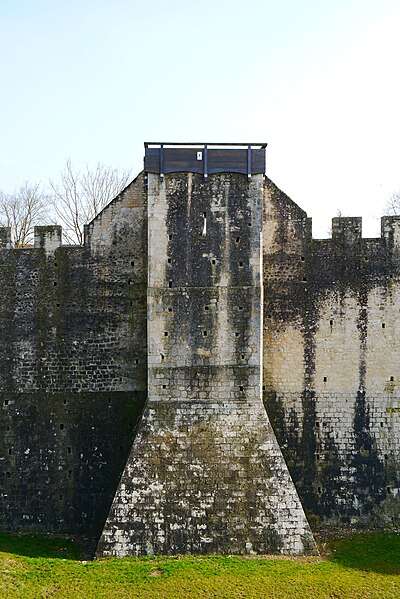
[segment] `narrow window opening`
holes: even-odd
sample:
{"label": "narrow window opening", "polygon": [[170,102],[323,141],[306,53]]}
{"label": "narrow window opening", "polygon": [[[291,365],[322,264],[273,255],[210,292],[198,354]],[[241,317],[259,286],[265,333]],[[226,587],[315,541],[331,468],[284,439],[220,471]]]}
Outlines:
{"label": "narrow window opening", "polygon": [[57,286],[57,282],[55,280],[53,283],[54,286]]}
{"label": "narrow window opening", "polygon": [[331,318],[330,323],[331,328],[333,325],[333,321]]}
{"label": "narrow window opening", "polygon": [[7,400],[4,400],[4,405],[8,405],[9,404],[9,400],[5,399]]}
{"label": "narrow window opening", "polygon": [[61,500],[63,499],[63,495],[61,493],[59,496],[60,501]]}
{"label": "narrow window opening", "polygon": [[133,259],[131,262],[131,266],[134,267],[135,263]]}
{"label": "narrow window opening", "polygon": [[68,470],[68,477],[71,478],[72,476],[72,470]]}
{"label": "narrow window opening", "polygon": [[134,301],[130,300],[130,306],[133,306],[133,302]]}
{"label": "narrow window opening", "polygon": [[167,331],[165,331],[164,334],[165,337],[168,337],[169,336],[169,332]]}
{"label": "narrow window opening", "polygon": [[238,235],[235,240],[236,243],[239,243],[240,242],[240,238]]}
{"label": "narrow window opening", "polygon": [[56,305],[56,307],[60,307],[60,303],[57,302]]}
{"label": "narrow window opening", "polygon": [[64,430],[64,424],[62,423],[61,422],[59,426],[60,430]]}
{"label": "narrow window opening", "polygon": [[55,263],[54,261],[54,267],[57,267],[58,266],[56,261]]}
{"label": "narrow window opening", "polygon": [[67,447],[67,452],[68,454],[72,454],[72,447]]}
{"label": "narrow window opening", "polygon": [[245,354],[241,354],[241,359],[244,360],[245,358]]}
{"label": "narrow window opening", "polygon": [[12,453],[12,448],[9,448],[8,450],[8,454],[11,455]]}
{"label": "narrow window opening", "polygon": [[168,311],[169,312],[171,313],[173,311],[171,306],[170,308],[169,306]]}
{"label": "narrow window opening", "polygon": [[172,262],[171,258],[168,258],[167,262],[169,263],[167,264],[171,264]]}
{"label": "narrow window opening", "polygon": [[8,431],[10,431],[10,426],[7,426],[6,429]]}
{"label": "narrow window opening", "polygon": [[216,264],[216,260],[214,259],[212,259],[212,264],[215,265]]}
{"label": "narrow window opening", "polygon": [[166,383],[165,385],[164,383],[162,386],[163,389],[166,389],[167,387]]}
{"label": "narrow window opening", "polygon": [[239,332],[235,332],[235,337],[239,337]]}
{"label": "narrow window opening", "polygon": [[111,404],[112,403],[112,399],[110,398],[108,398],[108,404]]}
{"label": "narrow window opening", "polygon": [[244,387],[242,386],[239,387],[239,388],[242,393],[244,391]]}
{"label": "narrow window opening", "polygon": [[207,232],[207,222],[206,213],[204,212],[203,214],[204,220],[203,224],[202,235],[205,236]]}
{"label": "narrow window opening", "polygon": [[9,478],[11,477],[11,475],[10,471],[7,471],[6,473],[6,477]]}
{"label": "narrow window opening", "polygon": [[137,365],[139,362],[138,358],[135,359],[135,364]]}
{"label": "narrow window opening", "polygon": [[266,390],[266,386],[264,384],[262,387],[263,392],[264,391]]}
{"label": "narrow window opening", "polygon": [[243,263],[241,260],[239,263],[239,267],[242,268],[243,267]]}
{"label": "narrow window opening", "polygon": [[391,274],[390,273],[389,278],[393,278],[393,274]]}
{"label": "narrow window opening", "polygon": [[160,356],[161,362],[163,362],[165,358],[165,357],[161,352]]}
{"label": "narrow window opening", "polygon": [[252,225],[252,223],[250,222],[248,222],[248,226],[251,227]]}
{"label": "narrow window opening", "polygon": [[243,306],[239,306],[239,310],[242,311],[243,310]]}
{"label": "narrow window opening", "polygon": [[384,454],[384,459],[387,460],[388,458],[388,454]]}
{"label": "narrow window opening", "polygon": [[394,381],[394,377],[392,376],[390,376],[390,381]]}
{"label": "narrow window opening", "polygon": [[64,399],[64,405],[68,404],[67,403],[67,399]]}
{"label": "narrow window opening", "polygon": [[386,328],[385,327],[385,323],[382,323],[382,329]]}
{"label": "narrow window opening", "polygon": [[318,428],[320,427],[320,422],[318,421],[315,422],[315,427]]}
{"label": "narrow window opening", "polygon": [[203,336],[206,337],[207,337],[208,333],[205,329],[203,332]]}
{"label": "narrow window opening", "polygon": [[128,285],[132,285],[132,279],[129,279],[128,281]]}
{"label": "narrow window opening", "polygon": [[168,288],[172,288],[172,280],[169,280],[168,286],[170,287]]}
{"label": "narrow window opening", "polygon": [[316,455],[316,459],[319,460],[320,460],[320,455],[318,452]]}
{"label": "narrow window opening", "polygon": [[204,310],[207,311],[209,311],[210,308],[207,304],[205,307],[204,305]]}
{"label": "narrow window opening", "polygon": [[168,236],[168,240],[172,241],[170,240],[172,240],[172,236],[170,233]]}
{"label": "narrow window opening", "polygon": [[320,494],[322,493],[322,489],[319,485],[317,488],[317,493]]}
{"label": "narrow window opening", "polygon": [[303,256],[301,256],[301,261],[304,261],[305,259],[305,257]]}
{"label": "narrow window opening", "polygon": [[303,277],[302,281],[303,279],[303,282],[307,282],[307,277]]}
{"label": "narrow window opening", "polygon": [[327,382],[327,378],[325,375],[323,378],[323,382]]}
{"label": "narrow window opening", "polygon": [[388,485],[387,489],[387,493],[390,494],[391,493],[391,489]]}

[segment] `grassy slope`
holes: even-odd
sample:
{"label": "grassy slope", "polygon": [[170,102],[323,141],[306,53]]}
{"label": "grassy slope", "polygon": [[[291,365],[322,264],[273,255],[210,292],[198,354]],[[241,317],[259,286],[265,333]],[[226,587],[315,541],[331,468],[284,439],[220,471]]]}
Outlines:
{"label": "grassy slope", "polygon": [[375,533],[334,540],[329,543],[331,552],[326,558],[269,559],[230,557],[198,557],[114,559],[85,562],[79,561],[80,548],[69,541],[30,536],[0,535],[0,597],[41,597],[78,598],[125,597],[186,599],[191,598],[299,599],[380,598],[393,599],[400,596],[400,533]]}

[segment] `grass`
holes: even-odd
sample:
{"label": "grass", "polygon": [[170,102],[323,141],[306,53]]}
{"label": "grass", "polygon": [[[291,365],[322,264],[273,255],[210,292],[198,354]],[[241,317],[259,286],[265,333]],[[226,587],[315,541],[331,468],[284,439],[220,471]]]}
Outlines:
{"label": "grass", "polygon": [[189,599],[194,598],[293,599],[364,599],[383,598],[393,599],[400,596],[400,532],[380,532],[333,539],[321,545],[325,553],[322,557],[298,558],[248,558],[231,556],[199,557],[189,556],[130,559],[107,559],[91,562],[82,560],[82,547],[72,541],[29,535],[12,535],[0,534],[0,598],[30,598],[53,597],[65,599],[74,598],[141,598]]}

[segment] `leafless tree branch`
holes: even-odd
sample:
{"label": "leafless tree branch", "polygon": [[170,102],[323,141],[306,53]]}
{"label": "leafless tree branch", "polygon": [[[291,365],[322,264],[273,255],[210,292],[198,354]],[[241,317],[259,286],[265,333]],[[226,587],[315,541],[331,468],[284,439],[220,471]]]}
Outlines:
{"label": "leafless tree branch", "polygon": [[88,223],[115,197],[120,193],[130,180],[131,174],[129,170],[120,171],[99,162],[92,170],[87,164],[82,172],[74,169],[70,159],[68,159],[58,182],[50,181],[51,197],[51,202],[58,220],[63,226],[63,235],[69,243],[84,244],[84,224]]}

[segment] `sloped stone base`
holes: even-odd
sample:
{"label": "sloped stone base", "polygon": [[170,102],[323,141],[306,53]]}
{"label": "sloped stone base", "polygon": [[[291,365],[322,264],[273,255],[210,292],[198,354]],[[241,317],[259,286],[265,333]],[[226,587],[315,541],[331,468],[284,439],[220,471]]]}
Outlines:
{"label": "sloped stone base", "polygon": [[316,546],[297,494],[262,403],[256,400],[212,401],[149,401],[138,434],[117,491],[97,549],[97,556],[131,556],[188,553],[259,554],[270,553],[293,554],[316,553]]}

